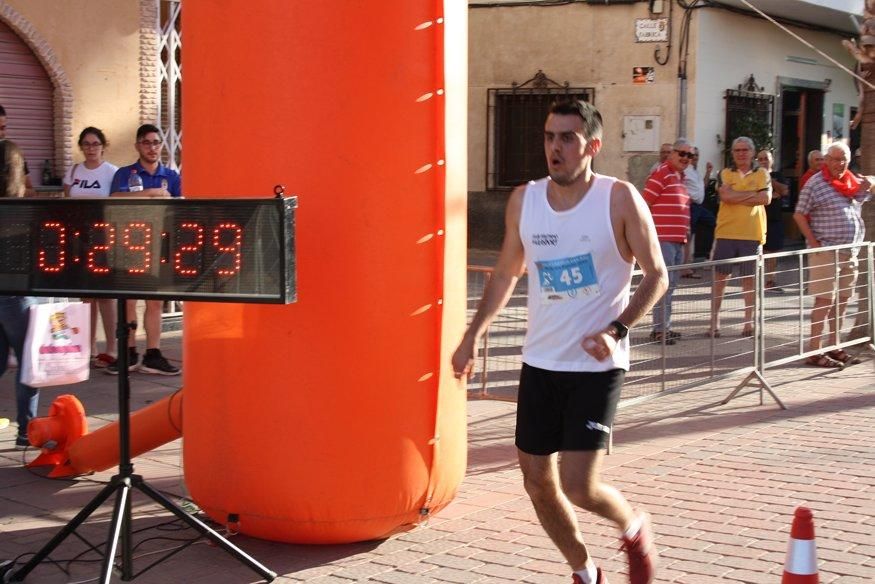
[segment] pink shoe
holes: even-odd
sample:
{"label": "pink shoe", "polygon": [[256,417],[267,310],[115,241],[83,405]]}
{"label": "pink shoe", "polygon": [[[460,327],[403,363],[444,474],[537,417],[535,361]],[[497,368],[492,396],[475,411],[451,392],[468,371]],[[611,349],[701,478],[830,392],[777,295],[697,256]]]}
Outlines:
{"label": "pink shoe", "polygon": [[650,584],[654,581],[656,552],[653,546],[649,516],[645,514],[640,514],[641,525],[637,534],[632,538],[622,537],[623,543],[620,550],[626,551],[629,564],[629,574],[630,584]]}

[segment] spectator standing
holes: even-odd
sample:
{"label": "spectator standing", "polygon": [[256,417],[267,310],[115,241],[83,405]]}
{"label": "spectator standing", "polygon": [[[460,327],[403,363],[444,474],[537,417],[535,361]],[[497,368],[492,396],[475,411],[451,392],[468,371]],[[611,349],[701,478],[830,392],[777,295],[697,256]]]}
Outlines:
{"label": "spectator standing", "polygon": [[[104,153],[108,143],[104,134],[100,129],[90,126],[80,132],[78,145],[84,156],[84,161],[73,165],[64,176],[63,187],[65,196],[73,198],[102,197],[109,197],[113,177],[118,168],[103,159]],[[91,345],[92,363],[94,367],[103,368],[115,364],[117,352],[116,325],[116,300],[106,299],[83,299],[90,304],[91,316]],[[106,351],[98,354],[96,329],[98,310],[102,321],[105,338]]]}
{"label": "spectator standing", "polygon": [[[710,181],[713,170],[712,162],[707,162],[704,177],[698,173],[697,166],[699,159],[699,149],[693,145],[693,156],[688,167],[684,172],[684,183],[690,198],[690,233],[685,247],[683,264],[693,263],[695,252],[695,237],[699,224],[707,227],[712,233],[716,225],[716,219],[713,213],[704,205],[706,186]],[[701,279],[701,275],[695,269],[688,269],[680,275],[685,278]]]}
{"label": "spectator standing", "polygon": [[[802,190],[794,214],[794,218],[810,249],[828,246],[860,243],[864,241],[865,231],[862,216],[862,204],[869,199],[875,186],[875,177],[857,177],[847,169],[851,157],[848,145],[837,141],[828,148],[823,170],[811,177]],[[829,344],[838,344],[842,318],[848,301],[853,292],[857,276],[857,248],[838,252],[838,266],[835,252],[818,252],[810,254],[808,292],[815,297],[811,320],[811,335],[808,346],[808,351],[819,351],[822,345],[824,321],[829,321],[831,330]],[[824,353],[818,353],[807,358],[806,364],[822,367],[838,367],[859,362],[843,350],[837,349]],[[836,289],[836,275],[839,283]]]}
{"label": "spectator standing", "polygon": [[[769,150],[762,150],[757,155],[757,164],[771,176],[772,200],[766,208],[767,226],[767,233],[764,248],[764,253],[776,253],[783,250],[784,240],[783,205],[786,197],[789,193],[789,187],[786,179],[779,171],[773,170],[774,157]],[[777,258],[767,258],[765,262],[766,277],[765,284],[766,291],[780,294],[784,291],[776,283]]]}
{"label": "spectator standing", "polygon": [[[591,557],[579,529],[574,504],[602,516],[618,527],[629,562],[631,584],[648,584],[653,581],[653,548],[647,516],[634,511],[619,491],[602,482],[600,471],[625,371],[629,366],[627,330],[643,317],[666,288],[666,275],[650,213],[632,185],[591,171],[592,160],[602,147],[602,117],[592,105],[580,100],[553,104],[545,124],[544,145],[549,177],[515,188],[507,204],[505,236],[498,261],[473,320],[451,359],[456,378],[471,374],[479,338],[509,297],[518,278],[528,266],[529,325],[524,345],[517,414],[516,444],[525,487],[542,525],[570,566],[576,584],[605,584],[607,579]],[[644,274],[633,296],[629,299],[632,268],[636,259]]]}
{"label": "spectator standing", "polygon": [[[163,137],[160,130],[154,125],[144,124],[137,129],[135,145],[139,158],[134,164],[122,167],[115,173],[111,187],[111,196],[131,196],[152,198],[181,197],[181,180],[178,173],[162,164],[160,159],[163,146]],[[146,334],[146,350],[141,364],[136,349],[136,300],[128,300],[126,307],[128,318],[132,317],[128,351],[130,371],[139,370],[145,373],[165,375],[180,375],[180,369],[169,363],[159,350],[163,301],[159,300],[145,300],[144,326]],[[132,192],[129,183],[130,176],[135,173],[142,179],[142,190]],[[106,367],[106,371],[111,374],[118,374],[117,364]]]}
{"label": "spectator standing", "polygon": [[659,160],[651,166],[650,171],[651,175],[661,164],[665,163],[672,152],[673,143],[664,143],[660,146],[659,155]]}
{"label": "spectator standing", "polygon": [[810,178],[816,173],[822,170],[824,163],[824,156],[821,150],[813,150],[808,153],[807,159],[808,165],[808,169],[802,176],[799,181],[798,188],[800,192]]}
{"label": "spectator standing", "polygon": [[[33,297],[17,296],[0,296],[0,377],[8,369],[10,349],[21,364],[23,356],[24,344],[29,322],[29,307],[36,302]],[[6,138],[7,118],[5,109],[0,104],[0,196],[9,197],[24,197],[26,192],[26,175],[24,157],[16,144]],[[21,366],[16,370],[15,393],[16,391],[17,433],[15,444],[15,449],[25,449],[29,444],[27,437],[27,428],[29,421],[37,415],[39,389],[21,383]]]}
{"label": "spectator standing", "polygon": [[[739,137],[734,140],[731,147],[733,163],[731,167],[723,169],[720,174],[718,192],[720,200],[712,257],[714,261],[757,255],[765,241],[766,231],[765,206],[771,202],[771,178],[765,170],[756,166],[754,162],[755,146],[749,137]],[[753,276],[755,262],[750,261],[739,264],[745,309],[742,336],[753,336],[754,285]],[[720,311],[727,281],[733,270],[733,265],[719,265],[715,270],[712,306],[710,336],[720,337]]]}
{"label": "spectator standing", "polygon": [[7,125],[7,118],[5,109],[0,104],[0,189],[0,196],[9,197],[24,197],[27,189],[26,179],[27,169],[22,150],[11,140],[6,139]]}
{"label": "spectator standing", "polygon": [[[663,259],[667,268],[682,264],[690,223],[690,200],[685,183],[685,174],[693,156],[693,147],[686,139],[680,138],[672,146],[672,151],[665,162],[654,171],[647,180],[643,195],[653,218]],[[679,270],[668,270],[668,288],[664,296],[653,308],[653,327],[650,337],[652,341],[663,341],[668,345],[674,345],[681,334],[671,330],[672,299],[680,274]]]}

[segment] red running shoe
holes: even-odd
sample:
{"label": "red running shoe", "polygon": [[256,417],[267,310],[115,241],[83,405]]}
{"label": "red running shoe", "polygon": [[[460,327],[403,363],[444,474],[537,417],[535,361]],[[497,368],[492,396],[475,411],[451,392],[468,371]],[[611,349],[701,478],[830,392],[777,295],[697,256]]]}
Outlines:
{"label": "red running shoe", "polygon": [[[594,584],[609,584],[606,577],[600,568],[597,568],[597,576],[596,580]],[[583,584],[583,581],[579,575],[573,574],[572,584]]]}
{"label": "red running shoe", "polygon": [[656,552],[653,547],[649,516],[645,514],[640,514],[641,525],[637,534],[632,538],[622,537],[623,543],[620,550],[626,551],[628,559],[630,584],[650,584],[654,581]]}

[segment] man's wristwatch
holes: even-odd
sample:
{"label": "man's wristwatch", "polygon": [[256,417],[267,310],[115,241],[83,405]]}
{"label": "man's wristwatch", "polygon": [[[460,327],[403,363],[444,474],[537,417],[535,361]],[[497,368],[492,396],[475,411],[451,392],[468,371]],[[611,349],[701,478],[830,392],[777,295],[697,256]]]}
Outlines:
{"label": "man's wristwatch", "polygon": [[621,340],[627,337],[629,332],[630,328],[618,320],[614,320],[608,325],[614,329],[616,338],[619,340]]}

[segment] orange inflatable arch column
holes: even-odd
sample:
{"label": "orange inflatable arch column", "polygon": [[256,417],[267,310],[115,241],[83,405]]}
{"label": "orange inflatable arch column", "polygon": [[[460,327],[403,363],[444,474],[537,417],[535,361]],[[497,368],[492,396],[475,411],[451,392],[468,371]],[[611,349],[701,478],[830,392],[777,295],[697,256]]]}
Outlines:
{"label": "orange inflatable arch column", "polygon": [[242,533],[273,540],[312,543],[345,542],[384,537],[442,509],[452,498],[463,477],[466,460],[465,389],[449,369],[450,356],[463,331],[465,308],[465,176],[467,4],[461,1],[385,0],[379,2],[259,0],[203,0],[183,3],[185,83],[183,110],[185,153],[183,180],[185,196],[269,197],[278,183],[300,198],[297,216],[298,302],[287,306],[186,303],[184,329],[184,473],[194,501],[219,523],[233,521]]}

